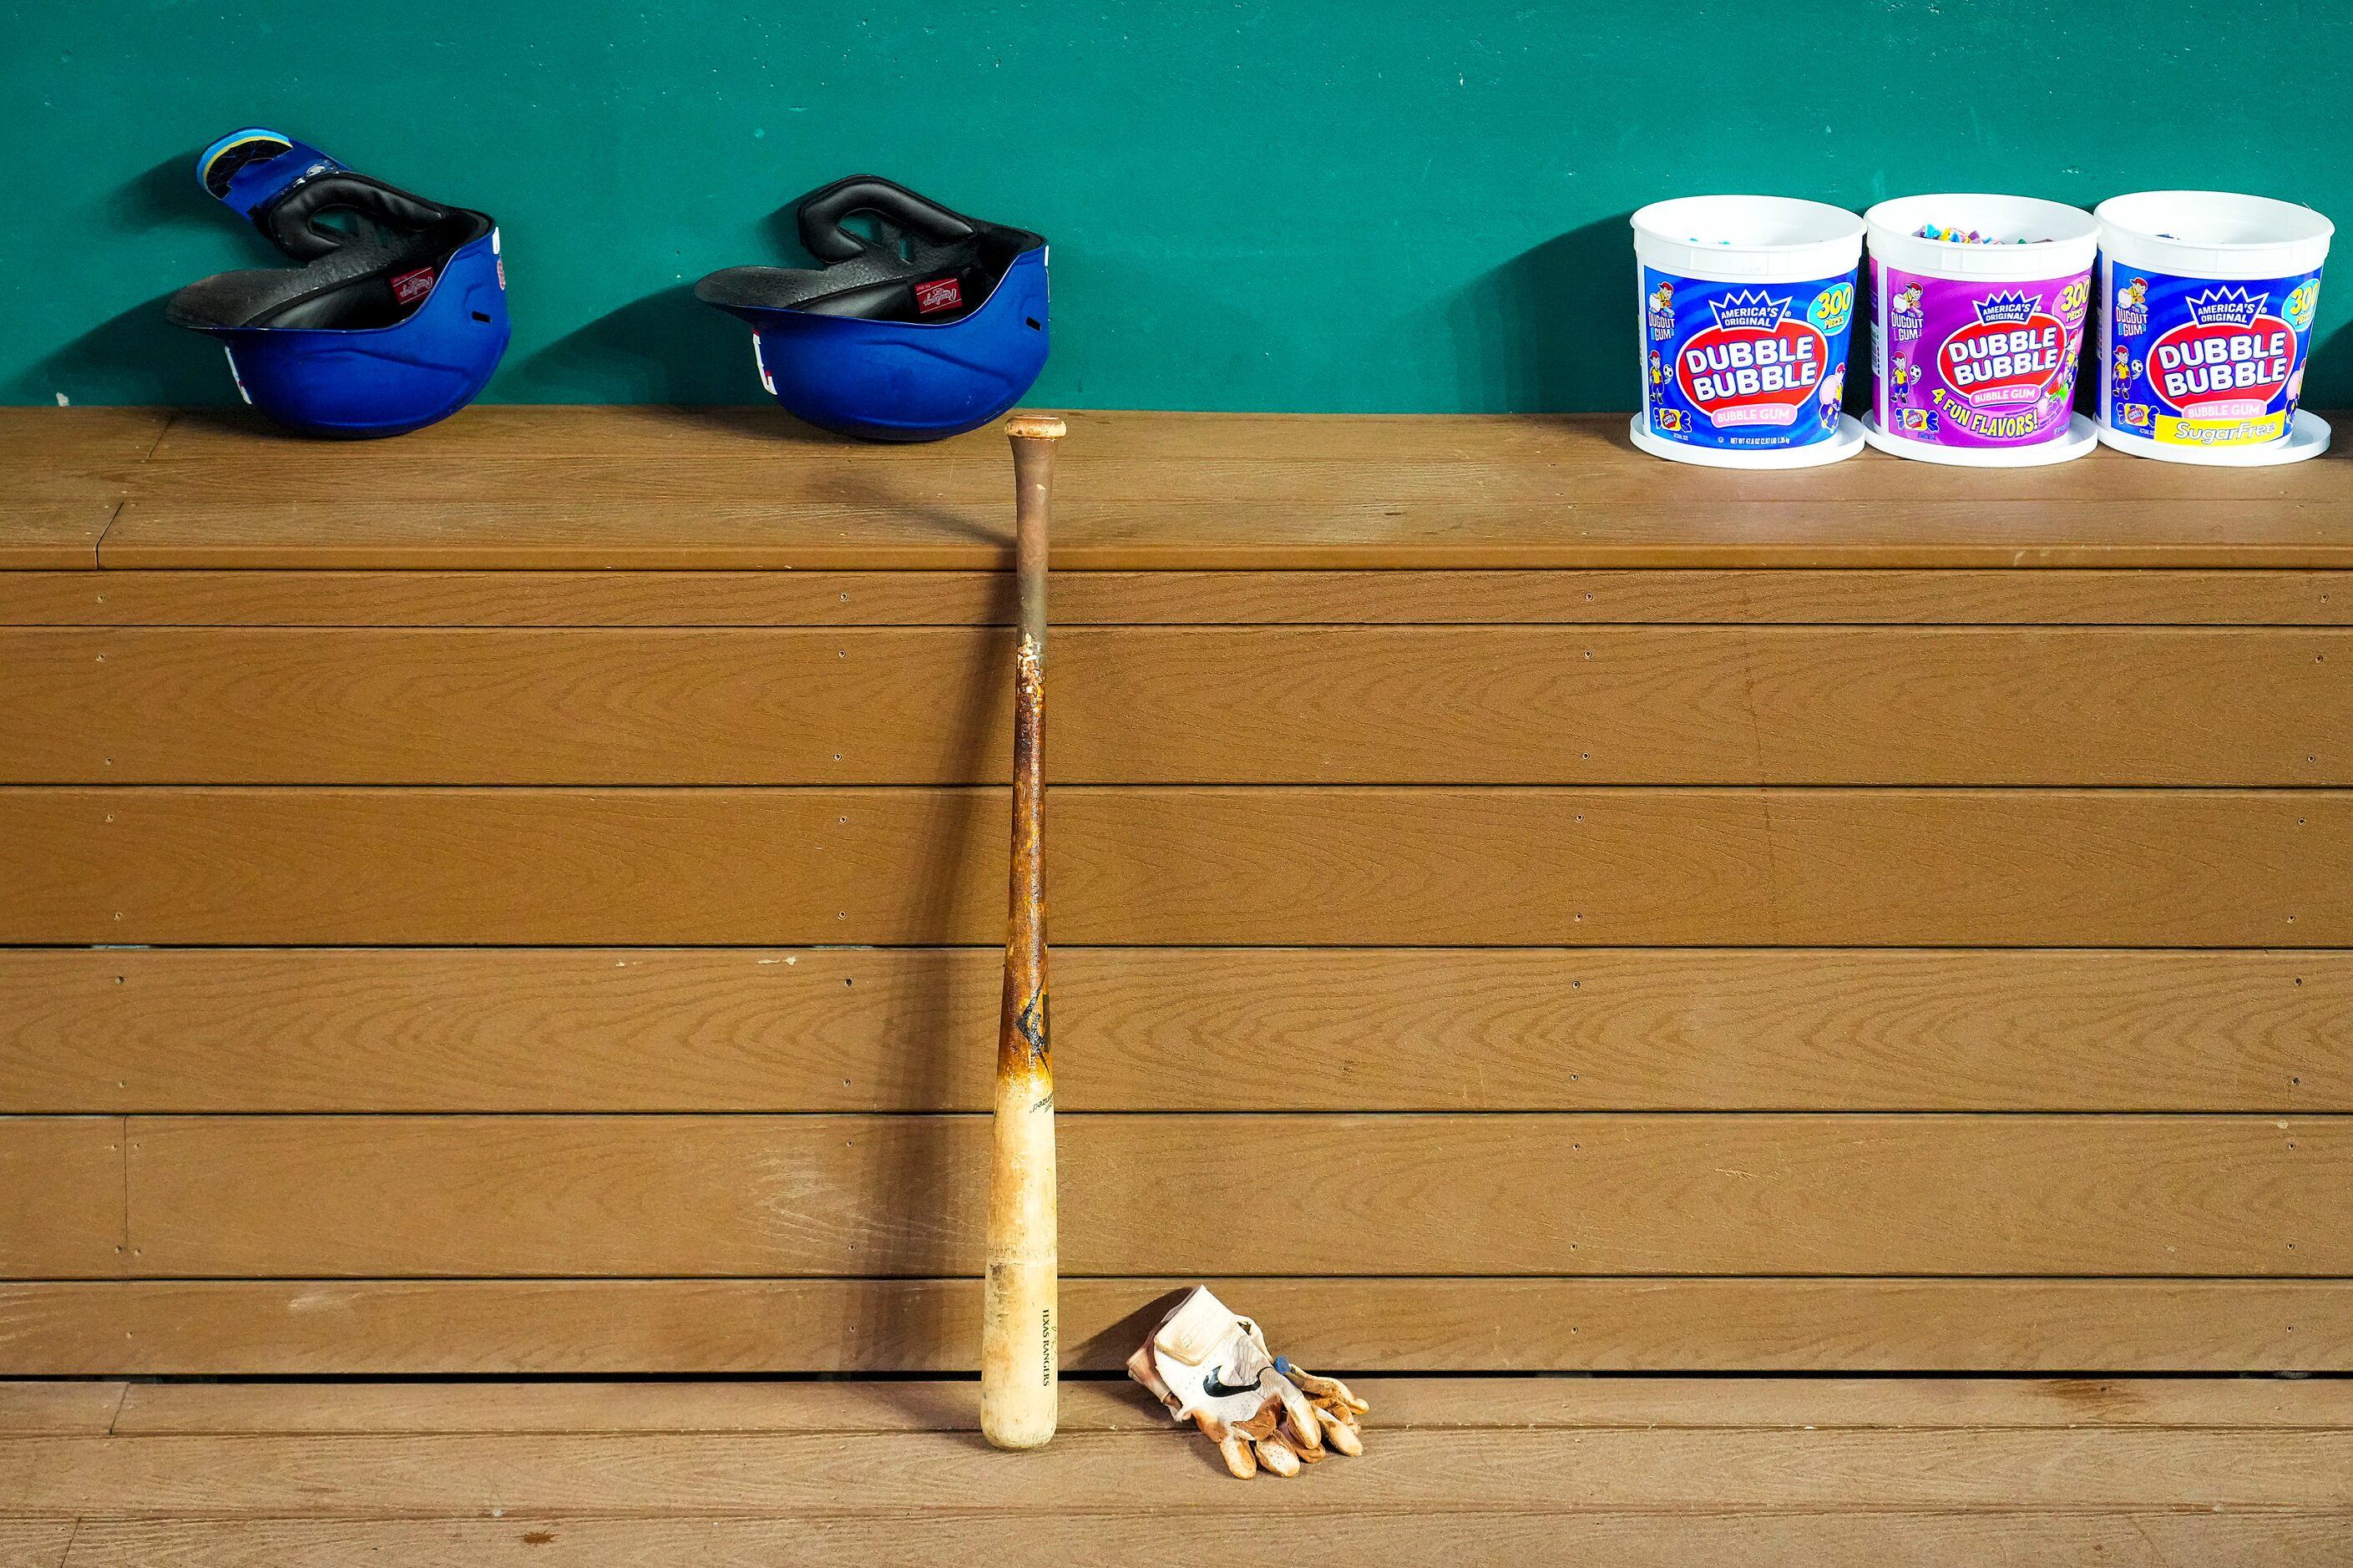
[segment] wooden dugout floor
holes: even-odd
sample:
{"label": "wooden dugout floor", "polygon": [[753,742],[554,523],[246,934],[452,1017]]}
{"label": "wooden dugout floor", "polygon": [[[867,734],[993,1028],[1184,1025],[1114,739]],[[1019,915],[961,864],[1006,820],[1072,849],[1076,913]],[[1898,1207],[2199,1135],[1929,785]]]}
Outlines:
{"label": "wooden dugout floor", "polygon": [[1924,1564],[1935,1568],[2094,1563],[2116,1568],[2353,1563],[2353,1390],[2328,1380],[1574,1379],[1370,1379],[1366,1456],[1331,1459],[1292,1480],[1232,1481],[1201,1440],[1175,1429],[1128,1384],[1067,1384],[1060,1436],[1043,1453],[1003,1456],[978,1440],[973,1383],[0,1384],[0,1563],[11,1568],[328,1568],[395,1563],[501,1567],[930,1563],[1003,1555],[1036,1563],[1377,1561],[1392,1563],[1820,1565]]}
{"label": "wooden dugout floor", "polygon": [[1309,1364],[1376,1373],[1370,1457],[1244,1488],[1114,1384],[1074,1384],[1054,1449],[1006,1459],[972,1437],[969,1384],[332,1382],[348,1378],[961,1376],[976,1363],[976,1187],[1002,910],[1008,464],[994,431],[911,451],[815,441],[768,410],[479,409],[393,444],[304,444],[240,416],[117,409],[0,413],[0,1565],[917,1562],[1024,1549],[1045,1560],[2320,1564],[2352,1562],[2353,1214],[2353,455],[2265,470],[2185,469],[2101,453],[2053,470],[1941,471],[1872,455],[1805,475],[1722,474],[1636,458],[1618,420],[1074,415],[1058,490],[1049,747],[1069,1369],[1115,1370],[1148,1302],[1205,1277]]}

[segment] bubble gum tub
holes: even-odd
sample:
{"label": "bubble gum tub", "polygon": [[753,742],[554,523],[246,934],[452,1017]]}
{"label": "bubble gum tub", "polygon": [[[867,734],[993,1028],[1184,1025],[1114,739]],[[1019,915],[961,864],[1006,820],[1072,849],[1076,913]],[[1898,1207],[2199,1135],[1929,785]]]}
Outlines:
{"label": "bubble gum tub", "polygon": [[2132,454],[2181,462],[2250,465],[2295,461],[2325,451],[2330,436],[2326,421],[2297,409],[2332,224],[2316,211],[2284,201],[2213,192],[2147,192],[2111,198],[2099,205],[2102,373],[2100,440]]}
{"label": "bubble gum tub", "polygon": [[2090,213],[2055,202],[2013,196],[1947,194],[1902,198],[1874,205],[1864,216],[1869,233],[1873,395],[1865,434],[1873,445],[1900,457],[1967,466],[2037,466],[2080,457],[2096,446],[2096,427],[2072,409],[2097,242],[2097,225]]}
{"label": "bubble gum tub", "polygon": [[1644,451],[1675,460],[1720,467],[1807,467],[1840,460],[1861,448],[1862,429],[1841,409],[1863,226],[1856,215],[1829,205],[1788,198],[1727,195],[1681,198],[1651,204],[1633,214],[1644,408],[1632,421],[1632,441]]}

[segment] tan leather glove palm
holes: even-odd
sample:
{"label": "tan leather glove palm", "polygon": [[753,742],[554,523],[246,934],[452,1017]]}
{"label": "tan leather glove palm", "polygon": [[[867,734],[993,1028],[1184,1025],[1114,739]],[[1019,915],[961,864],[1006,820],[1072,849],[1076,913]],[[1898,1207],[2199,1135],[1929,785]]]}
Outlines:
{"label": "tan leather glove palm", "polygon": [[1363,1452],[1357,1418],[1369,1408],[1338,1380],[1316,1376],[1271,1354],[1258,1324],[1234,1313],[1205,1288],[1197,1287],[1168,1313],[1154,1334],[1128,1361],[1129,1374],[1157,1396],[1177,1421],[1192,1420],[1218,1447],[1229,1468],[1237,1478],[1250,1479],[1261,1466],[1286,1477],[1324,1458],[1327,1447],[1353,1457]]}

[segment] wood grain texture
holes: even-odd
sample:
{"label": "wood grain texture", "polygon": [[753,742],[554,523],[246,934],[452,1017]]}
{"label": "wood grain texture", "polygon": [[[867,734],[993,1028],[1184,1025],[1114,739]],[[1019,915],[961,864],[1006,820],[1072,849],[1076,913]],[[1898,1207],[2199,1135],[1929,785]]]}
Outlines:
{"label": "wood grain texture", "polygon": [[[2105,452],[2058,469],[1930,474],[1874,454],[1798,476],[1689,469],[1641,458],[1614,417],[1398,418],[1095,413],[1074,414],[1057,546],[1061,565],[1084,569],[1699,566],[2344,566],[2353,560],[2340,459],[2286,469],[2166,471]],[[254,421],[212,413],[181,416],[135,476],[134,496],[108,538],[100,564],[127,567],[982,569],[1000,565],[1010,524],[993,430],[911,451],[878,451],[817,437],[757,411],[474,408],[394,450],[358,453],[257,440]]]}
{"label": "wood grain texture", "polygon": [[[2324,1276],[2353,1272],[2353,1123],[2332,1118],[1514,1115],[1473,1116],[1069,1116],[1061,1119],[1062,1263],[1069,1274],[2129,1274]],[[129,1133],[130,1272],[159,1276],[842,1275],[898,1277],[977,1272],[986,1118],[984,1117],[132,1118]],[[1266,1173],[1280,1170],[1292,1202],[1264,1205]],[[1226,1215],[1259,1216],[1239,1234]]]}
{"label": "wood grain texture", "polygon": [[[2091,1366],[2142,1373],[2353,1372],[2353,1286],[2343,1280],[1767,1279],[1345,1279],[1298,1277],[1203,1280],[1248,1310],[1304,1365],[1339,1370],[1508,1372],[2000,1372],[2068,1374]],[[343,1375],[864,1373],[971,1373],[978,1363],[979,1294],[974,1280],[669,1279],[164,1281],[0,1283],[0,1373],[8,1375]],[[1061,1286],[1065,1367],[1113,1373],[1189,1279],[1067,1279]]]}
{"label": "wood grain texture", "polygon": [[[301,495],[331,494],[348,473],[375,473],[396,497],[453,468],[487,494],[506,492],[501,466],[548,462],[578,466],[584,489],[616,482],[652,494],[723,492],[746,470],[796,469],[812,490],[902,482],[936,497],[1001,496],[1004,458],[998,432],[987,427],[913,449],[860,445],[801,427],[772,409],[521,405],[470,409],[371,463],[364,452],[334,447],[314,455],[247,411],[193,411],[178,416],[141,471],[147,488],[195,489],[174,481],[217,475],[224,459],[262,478],[287,478]],[[1547,494],[1558,479],[1606,476],[1627,487],[1646,477],[1673,500],[1789,494],[1788,474],[1670,468],[1635,458],[1620,419],[1608,416],[1356,416],[1079,410],[1068,414],[1067,481],[1071,494],[1149,500],[1161,466],[1192,476],[1184,493],[1216,492],[1235,474],[1262,471],[1296,479],[1345,464],[1359,470],[1349,489],[1379,494],[1391,472],[1505,470]],[[2295,497],[2336,494],[2328,470],[2167,474],[2102,453],[2049,474],[1970,473],[1939,483],[1875,455],[1799,476],[1805,496],[1907,500],[1946,495]]]}
{"label": "wood grain texture", "polygon": [[61,1568],[75,1533],[74,1521],[67,1520],[0,1520],[0,1568]]}
{"label": "wood grain texture", "polygon": [[[1057,635],[1055,784],[1769,784],[2307,786],[2353,784],[2353,630],[1360,627],[1076,627]],[[1006,633],[976,629],[723,630],[0,629],[0,781],[16,784],[966,784],[1008,778],[1011,684]]]}
{"label": "wood grain texture", "polygon": [[[1067,564],[1113,568],[1818,564],[2345,566],[2337,460],[2285,470],[2162,470],[2105,452],[2060,470],[1933,475],[1873,454],[1802,476],[1696,471],[1634,455],[1617,418],[1214,416],[1092,412],[1072,416]],[[770,411],[475,407],[394,450],[323,450],[273,437],[258,418],[216,411],[8,410],[0,421],[0,449],[26,500],[135,495],[107,541],[106,565],[661,567],[850,565],[952,569],[995,565],[1002,527],[1001,468],[991,431],[911,452],[869,450],[809,435]]]}
{"label": "wood grain texture", "polygon": [[[1807,476],[1704,473],[1639,459],[1609,422],[1080,416],[1061,483],[1056,893],[1069,952],[1071,1110],[1064,1128],[1075,1193],[1066,1327],[1073,1365],[1113,1366],[1180,1270],[1298,1274],[1226,1282],[1309,1365],[1799,1369],[2353,1368],[2347,1129],[2344,947],[2353,929],[2353,798],[2348,775],[2353,468],[2193,472],[2103,455],[2058,471],[1957,475],[1871,458]],[[365,452],[268,438],[243,416],[0,414],[0,941],[55,946],[0,955],[0,1109],[100,1115],[0,1121],[2,1368],[33,1373],[961,1370],[976,1358],[976,1119],[837,1114],[974,1110],[981,1101],[987,952],[837,946],[994,942],[1003,853],[995,692],[1010,519],[996,436],[892,453],[819,439],[764,411],[483,410]],[[1601,1443],[1676,1436],[1560,1416],[1558,1473],[1519,1472],[1520,1495],[1569,1495]],[[269,1535],[265,1500],[343,1483],[263,1453],[248,1552],[341,1550]],[[496,1455],[390,1462],[408,1500],[518,1472]],[[92,952],[145,943],[522,943],[476,952]],[[156,1116],[285,1111],[812,1112],[787,1116]],[[829,950],[530,952],[533,944],[790,942]],[[583,1450],[581,1468],[652,1489],[662,1469]],[[1715,1461],[1647,1454],[1609,1461],[1643,1477]],[[847,1484],[838,1454],[781,1486]],[[2049,1478],[2077,1458],[1989,1459]],[[1961,1490],[1866,1505],[1945,1509]]]}
{"label": "wood grain texture", "polygon": [[[6,474],[9,502],[102,500],[111,505],[123,497],[132,470],[151,453],[175,415],[169,409],[120,406],[80,408],[10,408],[0,411],[0,474]],[[87,554],[77,565],[94,564]]]}
{"label": "wood grain texture", "polygon": [[2174,1568],[2204,1563],[2295,1563],[2300,1568],[2339,1568],[2353,1562],[2353,1518],[2340,1510],[2309,1510],[2214,1514],[2170,1510],[1896,1511],[1844,1506],[1828,1510],[1491,1512],[1474,1520],[1360,1509],[1351,1513],[1302,1513],[1306,1500],[1288,1500],[1279,1511],[1255,1500],[1211,1514],[1126,1511],[1002,1517],[811,1516],[691,1519],[617,1519],[568,1516],[430,1520],[86,1521],[75,1535],[70,1568],[342,1568],[393,1563],[435,1563],[466,1568],[649,1568],[689,1561],[712,1568],[773,1568],[782,1554],[811,1568],[913,1568],[975,1557],[1079,1564],[1156,1559],[1248,1563],[1271,1542],[1311,1532],[1319,1551],[1349,1561],[1444,1562],[1472,1568],[1609,1563],[1623,1568],[1682,1568],[1694,1563],[1739,1563],[1746,1568],[1882,1568],[1893,1559],[1914,1568],[2024,1568],[2050,1563],[2097,1563],[2117,1568]]}
{"label": "wood grain texture", "polygon": [[111,1381],[0,1382],[0,1436],[44,1433],[106,1434],[123,1399],[127,1385]]}
{"label": "wood grain texture", "polygon": [[[2353,796],[2347,793],[1064,788],[1048,861],[1060,940],[1070,944],[2338,946],[2353,941]],[[1001,790],[0,789],[0,942],[186,944],[982,943],[996,937],[1006,853]]]}
{"label": "wood grain texture", "polygon": [[[1540,1377],[1456,1378],[1419,1376],[1352,1379],[1384,1430],[1674,1429],[1957,1430],[2018,1428],[2195,1428],[2327,1430],[2353,1425],[2353,1381],[2321,1379],[1960,1379]],[[91,1386],[108,1396],[93,1428],[123,1436],[357,1434],[976,1431],[975,1383],[829,1380],[818,1382],[288,1383],[274,1381],[12,1385],[20,1388]],[[1130,1379],[1071,1379],[1060,1388],[1060,1431],[1166,1432],[1167,1413]]]}
{"label": "wood grain texture", "polygon": [[[1060,961],[1066,1110],[1757,1110],[2353,1111],[2353,955],[2336,952],[1071,949]],[[0,1112],[976,1110],[991,1105],[987,1050],[1000,981],[997,952],[980,949],[0,951]]]}
{"label": "wood grain texture", "polygon": [[[896,1431],[977,1432],[978,1384],[973,1381],[826,1380],[818,1381],[438,1382],[285,1383],[276,1382],[141,1383],[111,1430],[123,1436],[533,1433],[827,1432],[854,1435]],[[1535,1424],[1569,1425],[1576,1415],[1560,1403],[1535,1396],[1525,1379],[1396,1379],[1404,1404],[1444,1426],[1527,1425],[1490,1418],[1528,1413]],[[1060,1388],[1060,1431],[1160,1431],[1170,1423],[1166,1411],[1129,1380],[1070,1379]],[[2063,1409],[2063,1400],[2023,1394],[2018,1408]],[[2293,1406],[2249,1406],[2257,1415],[2294,1415]],[[1596,1405],[1586,1425],[1605,1424]],[[2041,1384],[2005,1382],[1999,1386],[2024,1389]],[[1629,1389],[1628,1405],[1640,1405],[1640,1392]],[[1981,1402],[1988,1410],[2009,1408],[1992,1400]]]}
{"label": "wood grain texture", "polygon": [[24,500],[14,493],[0,502],[0,574],[69,572],[78,574],[96,565],[99,542],[121,504],[108,500],[37,501]]}
{"label": "wood grain texture", "polygon": [[[1078,500],[1058,509],[1059,554],[1072,571],[1213,570],[2146,567],[2344,570],[2353,563],[2353,504],[2335,497],[2025,498],[1793,500],[1755,493],[1662,500],[1572,499],[1564,480],[1550,491],[1437,468],[1356,478],[1355,484],[1397,484],[1403,493],[1328,500],[1362,465],[1300,464],[1296,474],[1215,474],[1229,493],[1130,500]],[[927,482],[883,486],[811,475],[779,500],[744,500],[790,469],[773,457],[714,475],[650,496],[640,479],[596,484],[593,461],[521,465],[503,478],[512,492],[575,494],[565,501],[473,499],[474,480],[437,473],[433,497],[389,500],[364,488],[383,474],[344,475],[339,493],[307,501],[238,500],[227,492],[255,481],[247,463],[223,472],[209,500],[202,473],[157,474],[169,498],[127,501],[99,551],[101,567],[130,569],[421,570],[990,570],[1001,567],[1010,545],[1001,499],[937,499]],[[1198,489],[1186,477],[1211,463],[1154,464],[1133,488]],[[2113,478],[2146,461],[2105,454],[2066,467]],[[1646,461],[1619,487],[1636,496],[1658,483],[1659,464]],[[1451,498],[1492,479],[1503,496],[1472,506]]]}
{"label": "wood grain texture", "polygon": [[[1073,1433],[1018,1468],[975,1442],[944,1442],[936,1433],[548,1436],[25,1437],[0,1439],[0,1493],[13,1514],[249,1517],[514,1513],[676,1515],[840,1511],[849,1499],[861,1514],[1133,1510],[1141,1497],[1169,1511],[1225,1511],[1238,1505],[1231,1479],[1180,1433]],[[1314,1508],[1477,1515],[1525,1506],[1533,1499],[1574,1497],[1580,1509],[1820,1508],[1855,1504],[2007,1510],[2042,1508],[2353,1509],[2353,1433],[2208,1430],[1775,1431],[1373,1431],[1363,1460],[1317,1470]]]}
{"label": "wood grain texture", "polygon": [[[2353,573],[2319,571],[1697,570],[1142,572],[1060,572],[1053,585],[1057,625],[1520,624],[2353,625]],[[1011,577],[992,572],[835,571],[756,572],[121,570],[0,574],[0,626],[652,626],[1011,625]]]}
{"label": "wood grain texture", "polygon": [[105,1276],[122,1271],[126,1215],[122,1120],[115,1117],[0,1117],[0,1278]]}

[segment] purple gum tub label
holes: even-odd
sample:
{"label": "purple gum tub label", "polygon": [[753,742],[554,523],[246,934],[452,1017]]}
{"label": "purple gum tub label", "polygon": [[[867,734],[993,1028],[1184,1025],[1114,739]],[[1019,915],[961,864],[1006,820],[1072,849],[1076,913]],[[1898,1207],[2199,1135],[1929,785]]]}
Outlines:
{"label": "purple gum tub label", "polygon": [[2276,440],[2285,435],[2300,395],[2319,286],[2319,271],[2265,280],[2221,282],[2120,268],[2103,260],[2104,286],[2110,291],[2104,402],[2113,428],[2163,443],[2189,446],[2240,445]]}
{"label": "purple gum tub label", "polygon": [[1642,268],[1649,428],[1660,437],[1718,448],[1771,449],[1800,446],[1822,439],[1837,428],[1853,304],[1853,274],[1798,283],[1727,283],[1682,278],[1646,267]]}
{"label": "purple gum tub label", "polygon": [[2080,346],[2090,298],[2090,272],[2044,280],[1958,280],[1924,276],[1873,261],[1875,412],[1882,429],[1904,438],[1950,447],[2006,447],[2058,438],[2068,427]]}

